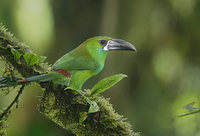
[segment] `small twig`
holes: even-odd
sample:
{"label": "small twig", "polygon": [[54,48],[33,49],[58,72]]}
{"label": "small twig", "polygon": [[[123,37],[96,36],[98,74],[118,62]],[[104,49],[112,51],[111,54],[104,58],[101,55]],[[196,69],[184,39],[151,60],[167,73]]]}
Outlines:
{"label": "small twig", "polygon": [[22,93],[23,89],[24,89],[25,85],[22,85],[18,93],[15,98],[12,102],[7,108],[0,116],[0,120],[5,116],[13,105],[18,101],[19,97]]}

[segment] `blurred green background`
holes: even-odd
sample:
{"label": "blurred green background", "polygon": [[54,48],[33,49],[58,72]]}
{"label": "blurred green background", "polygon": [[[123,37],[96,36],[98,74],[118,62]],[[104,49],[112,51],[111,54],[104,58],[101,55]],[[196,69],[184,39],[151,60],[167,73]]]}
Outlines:
{"label": "blurred green background", "polygon": [[[99,35],[105,35],[126,40],[135,45],[137,49],[137,53],[129,52],[112,52],[108,56],[104,70],[98,76],[93,78],[86,83],[84,88],[90,88],[99,80],[103,78],[114,74],[121,73],[127,74],[129,77],[118,84],[103,94],[106,97],[110,97],[116,111],[125,116],[133,126],[135,131],[140,132],[146,136],[200,136],[200,114],[196,114],[180,118],[176,117],[185,112],[181,107],[193,101],[199,103],[200,86],[200,1],[198,0],[91,0],[0,0],[0,21],[22,41],[28,44],[34,52],[40,55],[44,55],[48,57],[47,61],[52,64],[63,55],[76,47],[87,38]],[[14,109],[9,119],[8,136],[72,136],[71,132],[68,132],[56,125],[38,112],[37,107],[39,100],[38,96],[43,93],[38,85],[32,85],[25,89],[21,98],[18,109]],[[9,104],[17,92],[13,90],[8,96],[0,95],[0,103],[1,109]]]}

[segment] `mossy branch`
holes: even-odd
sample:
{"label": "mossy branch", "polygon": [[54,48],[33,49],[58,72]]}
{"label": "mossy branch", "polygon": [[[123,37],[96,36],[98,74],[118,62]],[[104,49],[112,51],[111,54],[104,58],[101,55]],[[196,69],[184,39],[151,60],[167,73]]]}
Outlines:
{"label": "mossy branch", "polygon": [[[84,136],[89,136],[93,135],[98,136],[113,136],[118,135],[122,136],[126,135],[135,136],[139,134],[132,131],[132,126],[127,122],[125,118],[115,112],[112,106],[109,101],[101,96],[96,96],[94,95],[90,96],[90,99],[96,101],[100,108],[100,112],[92,114],[87,113],[89,106],[87,102],[79,95],[74,95],[70,90],[66,90],[61,86],[56,85],[51,82],[40,83],[40,85],[44,91],[39,108],[40,112],[62,127],[68,130],[71,130],[74,134]],[[11,33],[7,31],[3,25],[0,25],[0,55],[6,62],[11,64],[23,77],[27,77],[41,74],[46,73],[50,70],[50,65],[43,63],[37,63],[29,67],[26,62],[22,56],[25,54],[33,54],[29,47],[23,43],[18,41]],[[11,52],[11,48],[19,52],[22,55],[17,61]]]}

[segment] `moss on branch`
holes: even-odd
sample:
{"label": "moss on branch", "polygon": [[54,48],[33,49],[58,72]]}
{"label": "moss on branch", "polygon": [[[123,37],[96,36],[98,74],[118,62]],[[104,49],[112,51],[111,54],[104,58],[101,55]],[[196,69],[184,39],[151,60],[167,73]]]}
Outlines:
{"label": "moss on branch", "polygon": [[[40,83],[40,86],[44,89],[43,95],[39,108],[40,112],[46,116],[57,124],[66,129],[71,130],[74,134],[82,136],[89,136],[93,135],[98,136],[119,136],[117,135],[123,136],[128,135],[133,136],[140,135],[132,131],[132,126],[128,123],[124,117],[116,113],[113,108],[109,101],[101,96],[91,96],[90,99],[95,100],[100,107],[100,113],[88,114],[87,113],[89,106],[87,102],[79,95],[74,95],[70,90],[66,90],[61,86],[56,85],[51,82],[44,83]],[[11,64],[23,77],[27,77],[37,75],[48,72],[51,66],[46,63],[37,63],[32,66],[28,66],[25,61],[23,57],[20,57],[19,60],[16,61],[12,53],[11,52],[11,48],[13,48],[22,54],[22,56],[25,54],[32,53],[29,47],[24,43],[20,42],[9,32],[6,29],[3,25],[0,25],[0,55],[6,62]]]}

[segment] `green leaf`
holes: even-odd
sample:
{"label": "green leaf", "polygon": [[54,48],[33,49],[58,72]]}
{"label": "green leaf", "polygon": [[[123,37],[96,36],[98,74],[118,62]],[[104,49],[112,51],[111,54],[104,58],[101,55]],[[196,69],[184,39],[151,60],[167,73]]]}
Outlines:
{"label": "green leaf", "polygon": [[118,75],[111,76],[103,79],[96,84],[94,86],[91,90],[91,95],[95,95],[103,92],[111,87],[117,83],[124,78],[127,77],[126,75],[122,74],[116,74]]}
{"label": "green leaf", "polygon": [[20,52],[19,52],[12,47],[11,50],[12,55],[13,54],[15,60],[17,61],[21,56]]}
{"label": "green leaf", "polygon": [[183,109],[186,109],[188,112],[184,114],[177,116],[179,117],[183,117],[184,116],[193,114],[198,113],[200,112],[200,108],[198,108],[194,107],[195,102],[191,102],[193,103],[190,103],[184,106]]}
{"label": "green leaf", "polygon": [[39,63],[41,63],[45,61],[47,57],[45,56],[40,56],[38,60]]}
{"label": "green leaf", "polygon": [[36,64],[36,63],[38,60],[38,56],[37,56],[33,54],[27,54],[23,55],[23,56],[28,66],[32,66],[32,65]]}

